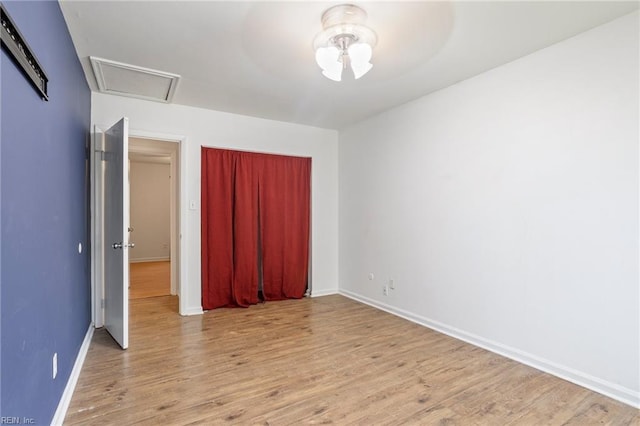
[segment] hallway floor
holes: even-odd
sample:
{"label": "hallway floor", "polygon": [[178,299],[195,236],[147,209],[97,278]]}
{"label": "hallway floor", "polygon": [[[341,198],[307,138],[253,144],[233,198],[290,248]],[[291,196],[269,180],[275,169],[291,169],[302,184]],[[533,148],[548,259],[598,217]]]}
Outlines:
{"label": "hallway floor", "polygon": [[171,269],[171,265],[170,261],[160,261],[156,262],[148,262],[130,263],[130,278],[129,299],[137,299],[150,297],[165,296],[170,295],[171,287],[170,279]]}

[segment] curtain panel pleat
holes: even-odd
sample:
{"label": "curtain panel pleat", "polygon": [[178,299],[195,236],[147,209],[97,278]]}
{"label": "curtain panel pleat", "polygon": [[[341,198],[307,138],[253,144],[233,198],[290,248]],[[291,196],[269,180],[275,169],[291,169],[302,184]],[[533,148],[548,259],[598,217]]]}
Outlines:
{"label": "curtain panel pleat", "polygon": [[235,305],[233,294],[234,265],[233,220],[235,162],[231,153],[225,152],[211,152],[203,150],[202,157],[201,178],[202,182],[201,201],[201,222],[202,282],[207,284],[202,286],[202,301],[204,310]]}
{"label": "curtain panel pleat", "polygon": [[239,306],[245,307],[258,303],[258,268],[257,255],[258,233],[258,180],[252,158],[242,155],[236,155],[235,183],[233,238],[233,262],[234,278],[233,283],[235,303]]}
{"label": "curtain panel pleat", "polygon": [[310,170],[310,159],[290,157],[264,158],[265,173],[261,175],[260,196],[260,212],[263,278],[263,289],[265,300],[278,300],[290,298],[300,298],[305,294],[308,270],[309,242],[309,216],[310,192],[309,188]]}
{"label": "curtain panel pleat", "polygon": [[307,287],[309,260],[310,190],[311,158],[305,158],[224,150],[202,147],[202,301],[204,309],[231,306],[247,306],[258,302],[259,268],[262,268],[264,300],[278,300],[303,297]]}

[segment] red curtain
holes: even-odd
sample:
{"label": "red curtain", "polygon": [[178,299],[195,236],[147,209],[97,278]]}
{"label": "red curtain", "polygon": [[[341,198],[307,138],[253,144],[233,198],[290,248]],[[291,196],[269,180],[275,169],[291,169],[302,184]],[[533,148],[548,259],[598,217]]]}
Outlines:
{"label": "red curtain", "polygon": [[235,186],[233,208],[234,212],[233,235],[233,269],[234,273],[233,286],[235,302],[240,306],[245,307],[258,302],[258,263],[257,259],[258,229],[258,186],[257,177],[250,157],[241,155],[234,155],[236,163],[235,174]]}
{"label": "red curtain", "polygon": [[224,306],[235,306],[235,301],[233,295],[234,252],[233,235],[234,211],[233,211],[235,164],[232,153],[228,152],[202,149],[202,158],[201,177],[202,181],[201,202],[201,212],[202,282],[207,284],[202,286],[202,301],[204,309],[211,309]]}
{"label": "red curtain", "polygon": [[263,293],[266,300],[278,300],[290,298],[302,298],[305,292],[308,274],[310,198],[310,159],[305,158],[274,156],[266,156],[263,160],[264,171],[261,175],[259,190],[261,243],[263,278]]}
{"label": "red curtain", "polygon": [[311,159],[223,150],[202,147],[202,301],[204,309],[229,306],[247,306],[258,302],[258,269],[262,266],[263,278],[263,293],[265,300],[276,300],[303,297],[307,287],[309,247],[310,185]]}

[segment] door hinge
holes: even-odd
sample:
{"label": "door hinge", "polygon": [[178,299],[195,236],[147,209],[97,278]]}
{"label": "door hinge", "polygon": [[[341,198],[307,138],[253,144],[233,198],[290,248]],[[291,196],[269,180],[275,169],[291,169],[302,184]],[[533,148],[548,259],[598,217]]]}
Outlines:
{"label": "door hinge", "polygon": [[96,149],[95,152],[100,154],[100,160],[102,161],[106,161],[106,152],[104,150]]}

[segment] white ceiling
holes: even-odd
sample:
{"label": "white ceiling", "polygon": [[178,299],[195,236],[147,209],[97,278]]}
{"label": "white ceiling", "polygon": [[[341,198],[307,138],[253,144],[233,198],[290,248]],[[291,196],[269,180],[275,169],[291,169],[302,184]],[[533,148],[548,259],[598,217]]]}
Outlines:
{"label": "white ceiling", "polygon": [[373,52],[373,70],[359,80],[347,79],[337,83],[324,78],[315,62],[312,42],[315,35],[322,30],[320,19],[323,10],[342,2],[149,1],[80,1],[60,0],[61,7],[91,89],[98,90],[88,57],[93,56],[182,75],[173,99],[175,103],[271,119],[336,129],[468,78],[538,50],[637,9],[638,2],[515,1],[471,2],[448,1],[358,2],[369,14],[368,25],[377,32],[379,41]]}

